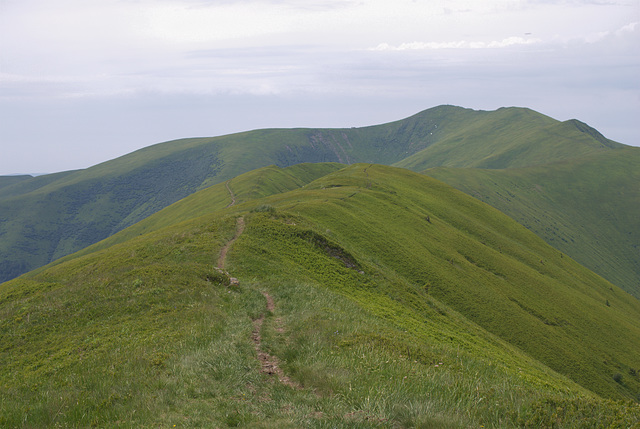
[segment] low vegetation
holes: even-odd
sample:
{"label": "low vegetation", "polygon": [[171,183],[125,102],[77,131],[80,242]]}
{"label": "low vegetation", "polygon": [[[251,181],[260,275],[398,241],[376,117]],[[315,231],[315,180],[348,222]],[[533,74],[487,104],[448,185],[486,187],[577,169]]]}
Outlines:
{"label": "low vegetation", "polygon": [[[65,261],[0,285],[0,426],[7,427],[438,427],[447,428],[490,427],[633,427],[640,419],[637,345],[640,341],[639,302],[569,259],[503,214],[435,180],[400,169],[362,163],[325,174],[314,180],[244,198],[240,183],[206,189],[150,218],[143,236],[126,229],[111,242]],[[267,353],[293,383],[282,383],[260,365],[258,350]],[[215,268],[221,250],[235,235],[239,216],[246,226],[226,255],[225,272]],[[273,178],[275,190],[284,176],[262,171],[255,176]],[[188,206],[205,208],[210,198],[217,208],[189,214]],[[237,203],[227,208],[232,190]]]}
{"label": "low vegetation", "polygon": [[640,202],[640,149],[632,146],[622,149],[542,166],[499,170],[435,168],[424,172],[429,175],[445,182],[493,206],[522,224],[559,250],[638,298],[640,294],[640,261],[638,250],[640,239],[640,218],[637,214]]}

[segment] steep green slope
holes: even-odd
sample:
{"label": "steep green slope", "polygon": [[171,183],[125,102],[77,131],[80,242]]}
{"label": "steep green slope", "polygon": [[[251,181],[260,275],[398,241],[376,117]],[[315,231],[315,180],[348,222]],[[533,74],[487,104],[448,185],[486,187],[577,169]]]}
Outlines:
{"label": "steep green slope", "polygon": [[529,109],[517,108],[501,108],[494,112],[477,112],[475,118],[458,124],[455,130],[450,130],[430,146],[394,164],[394,165],[418,171],[437,166],[458,167],[470,167],[496,169],[520,167],[545,164],[624,147],[620,144],[607,139],[596,130],[577,120],[560,122]]}
{"label": "steep green slope", "polygon": [[438,106],[400,121],[368,127],[343,129],[278,129],[258,130],[218,137],[184,139],[155,145],[85,170],[34,177],[0,189],[0,281],[8,279],[104,239],[200,189],[228,180],[240,174],[269,165],[283,167],[305,162],[370,162],[399,165],[414,169],[437,165],[497,168],[531,165],[573,157],[617,147],[594,130],[576,121],[562,123],[527,109],[511,108],[493,112],[479,111],[452,106]]}
{"label": "steep green slope", "polygon": [[[502,213],[436,180],[409,171],[376,165],[354,165],[319,178],[300,189],[251,200],[178,224],[181,202],[166,210],[169,226],[0,285],[0,424],[15,427],[82,426],[124,427],[193,426],[298,427],[546,427],[577,427],[630,426],[640,418],[638,405],[606,402],[572,381],[608,398],[635,397],[639,392],[640,302],[558,252]],[[221,186],[199,192],[191,198],[222,200],[229,192]],[[238,286],[213,267],[221,254],[226,254],[225,268],[240,281]],[[282,175],[256,175],[275,177],[277,187],[288,180]],[[228,253],[220,250],[233,242]]]}
{"label": "steep green slope", "polygon": [[[614,396],[622,390],[610,377],[616,372],[626,372],[638,365],[640,302],[545,244],[542,240],[499,212],[460,193],[437,181],[420,179],[408,171],[375,166],[365,171],[361,166],[355,166],[315,181],[316,200],[304,205],[295,200],[295,193],[312,192],[309,187],[282,196],[293,199],[291,210],[311,220],[319,230],[329,229],[356,259],[372,261],[387,274],[394,273],[408,281],[417,293],[425,291],[487,329],[515,344],[545,363],[598,393]],[[610,356],[612,342],[624,341],[625,358],[614,363]],[[323,199],[320,193],[338,185],[339,197]],[[613,326],[622,330],[612,336]],[[616,314],[612,306],[622,311]]]}
{"label": "steep green slope", "polygon": [[631,146],[623,149],[540,167],[500,170],[458,169],[438,168],[429,170],[425,173],[449,184],[497,208],[522,224],[559,250],[569,255],[582,264],[634,295],[640,297],[640,195],[640,150]]}
{"label": "steep green slope", "polygon": [[5,265],[0,280],[20,273],[15,265],[24,265],[29,269],[42,265],[98,241],[195,191],[211,171],[211,167],[215,160],[215,152],[189,147],[193,142],[181,142],[180,150],[167,155],[161,149],[146,151],[83,170],[60,175],[51,181],[49,176],[39,176],[31,180],[21,182],[19,190],[4,188],[7,192],[14,191],[12,195],[0,199],[0,210],[2,221],[0,225],[0,258]]}

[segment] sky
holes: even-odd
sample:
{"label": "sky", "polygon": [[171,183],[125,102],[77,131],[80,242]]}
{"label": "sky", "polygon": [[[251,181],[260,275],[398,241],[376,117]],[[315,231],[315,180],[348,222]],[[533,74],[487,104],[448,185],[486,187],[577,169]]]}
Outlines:
{"label": "sky", "polygon": [[610,139],[640,147],[640,0],[307,0],[0,0],[0,175],[20,173],[47,173],[88,167],[156,143],[186,137],[214,136],[261,128],[365,126],[394,121],[443,103],[481,110],[492,110],[505,106],[528,107],[559,120],[578,119],[594,127]]}

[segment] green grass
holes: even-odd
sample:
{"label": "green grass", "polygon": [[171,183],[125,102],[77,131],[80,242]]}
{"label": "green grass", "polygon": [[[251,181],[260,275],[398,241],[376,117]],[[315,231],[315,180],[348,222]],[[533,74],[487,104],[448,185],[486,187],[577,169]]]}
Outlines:
{"label": "green grass", "polygon": [[[365,177],[364,166],[354,166],[316,181],[313,200],[303,205],[295,197],[296,192],[282,197],[292,200],[291,210],[309,218],[320,232],[327,229],[340,238],[349,253],[373,263],[387,275],[396,274],[409,283],[414,293],[423,296],[425,292],[460,312],[465,316],[587,387],[607,396],[636,395],[638,379],[631,379],[627,394],[611,377],[617,372],[626,372],[639,365],[637,356],[639,304],[636,300],[548,246],[534,235],[500,213],[436,181],[420,178],[411,172],[374,166],[368,169],[370,178]],[[615,360],[609,359],[610,349],[617,340],[621,352]],[[381,184],[368,187],[374,173]],[[345,186],[328,188],[324,180]],[[611,324],[621,331],[612,337]],[[297,192],[312,192],[308,187]]]}
{"label": "green grass", "polygon": [[[164,213],[166,226],[0,285],[0,426],[11,427],[410,427],[630,427],[640,419],[638,403],[603,400],[629,398],[640,392],[638,380],[628,370],[640,367],[637,351],[640,335],[638,301],[572,261],[499,212],[429,177],[390,167],[355,165],[329,174],[292,191],[237,202],[235,206],[186,220],[180,205],[222,205],[226,187],[209,188],[157,214],[156,227]],[[261,349],[278,358],[280,367],[300,388],[288,387],[261,371],[251,333],[255,319],[264,314]],[[280,189],[290,178],[264,171],[254,176],[270,186],[254,188],[248,175],[237,182],[238,195],[261,195],[256,189]],[[236,217],[242,215],[247,226],[227,255],[226,269],[241,282],[235,287],[214,266],[222,246],[234,236]],[[273,297],[276,309],[267,313],[264,291]],[[612,379],[615,373],[623,373],[621,383]]]}
{"label": "green grass", "polygon": [[5,187],[10,186],[12,186],[22,181],[27,180],[32,178],[32,176],[28,175],[14,175],[12,176],[0,176],[0,190]]}
{"label": "green grass", "polygon": [[347,164],[362,162],[393,164],[418,170],[441,165],[463,167],[499,168],[535,165],[609,150],[621,146],[607,140],[596,131],[577,121],[559,122],[528,109],[510,108],[489,112],[440,105],[399,121],[369,127],[342,129],[274,129],[258,130],[217,137],[183,139],[154,145],[84,170],[59,173],[20,180],[2,178],[0,188],[0,281],[6,280],[84,248],[136,223],[163,208],[202,189],[230,180],[243,173],[271,165],[282,167],[303,163],[337,162]]}
{"label": "green grass", "polygon": [[607,139],[596,130],[581,122],[574,120],[560,122],[529,109],[513,108],[500,108],[493,112],[476,112],[466,121],[449,125],[445,134],[440,124],[434,132],[434,137],[443,134],[430,145],[418,152],[394,163],[393,165],[419,171],[436,166],[497,169],[512,168],[541,165],[591,154],[606,152],[625,146]]}
{"label": "green grass", "polygon": [[232,201],[229,188],[234,195],[237,203],[295,189],[345,166],[335,163],[305,163],[283,168],[272,166],[264,167],[236,177],[224,183],[214,185],[184,199],[180,203],[169,206],[160,213],[152,215],[124,230],[69,256],[60,258],[50,265],[54,265],[76,257],[109,247],[146,233],[216,211],[225,209]]}
{"label": "green grass", "polygon": [[518,169],[494,170],[437,168],[424,172],[429,175],[445,182],[493,206],[521,223],[560,251],[569,255],[585,266],[634,295],[640,297],[640,261],[638,254],[640,243],[640,219],[637,215],[640,201],[640,149],[629,147],[624,149],[543,166]]}

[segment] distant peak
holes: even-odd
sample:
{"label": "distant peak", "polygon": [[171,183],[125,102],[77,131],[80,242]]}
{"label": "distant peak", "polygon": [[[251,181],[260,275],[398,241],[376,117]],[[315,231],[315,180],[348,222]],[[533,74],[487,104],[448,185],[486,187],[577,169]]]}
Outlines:
{"label": "distant peak", "polygon": [[573,126],[581,132],[589,135],[599,142],[603,145],[610,148],[615,148],[616,146],[614,143],[602,135],[599,131],[583,122],[576,119],[572,119],[565,121],[565,123]]}

